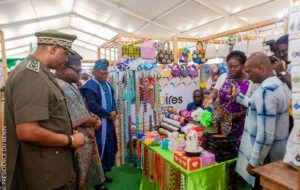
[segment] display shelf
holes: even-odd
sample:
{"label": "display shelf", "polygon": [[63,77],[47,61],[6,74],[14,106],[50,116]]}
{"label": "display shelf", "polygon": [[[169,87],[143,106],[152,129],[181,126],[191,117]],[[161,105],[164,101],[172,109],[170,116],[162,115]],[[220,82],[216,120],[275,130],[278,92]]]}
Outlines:
{"label": "display shelf", "polygon": [[[177,62],[178,58],[178,42],[196,42],[200,39],[196,38],[182,36],[180,37],[176,36],[172,37],[167,37],[152,35],[133,34],[123,33],[119,33],[119,34],[115,36],[110,40],[98,47],[97,52],[97,56],[99,60],[102,56],[108,59],[113,61],[119,59],[121,56],[121,51],[118,50],[122,47],[121,46],[126,44],[128,39],[130,38],[134,39],[135,44],[140,44],[144,42],[145,40],[149,39],[151,40],[168,41],[172,43],[173,49],[172,47],[174,57],[174,61]],[[101,50],[104,50],[104,53],[101,52]]]}

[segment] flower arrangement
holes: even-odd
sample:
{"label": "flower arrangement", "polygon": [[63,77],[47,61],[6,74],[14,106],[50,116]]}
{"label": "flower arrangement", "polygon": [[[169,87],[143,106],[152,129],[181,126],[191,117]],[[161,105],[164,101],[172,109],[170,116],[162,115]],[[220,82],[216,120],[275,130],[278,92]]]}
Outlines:
{"label": "flower arrangement", "polygon": [[193,111],[191,115],[194,121],[199,122],[200,122],[202,118],[202,114],[203,110],[202,108],[198,108],[197,110]]}
{"label": "flower arrangement", "polygon": [[207,128],[211,126],[212,118],[212,113],[207,110],[203,110],[202,108],[198,108],[197,110],[193,111],[191,115],[194,121],[198,122],[202,122],[201,123],[203,127]]}

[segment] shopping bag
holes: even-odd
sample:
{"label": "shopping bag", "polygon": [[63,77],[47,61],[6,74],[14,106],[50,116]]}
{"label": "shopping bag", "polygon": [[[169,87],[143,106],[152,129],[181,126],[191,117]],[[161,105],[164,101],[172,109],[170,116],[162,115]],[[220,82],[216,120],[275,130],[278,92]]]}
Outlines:
{"label": "shopping bag", "polygon": [[[164,42],[163,45],[162,49],[159,50],[157,56],[157,61],[161,64],[171,64],[174,60],[173,52],[170,50],[170,46],[169,42]],[[165,49],[165,44],[167,44],[167,49]]]}
{"label": "shopping bag", "polygon": [[123,46],[122,47],[122,56],[132,57],[133,58],[139,58],[140,56],[140,47],[134,45],[134,39],[130,38],[129,40],[128,38],[127,44]]}
{"label": "shopping bag", "polygon": [[199,64],[206,62],[208,60],[204,57],[206,56],[205,54],[206,52],[204,48],[203,47],[203,43],[199,41],[198,41],[196,46],[196,50],[194,50],[192,55],[193,57],[193,62]]}

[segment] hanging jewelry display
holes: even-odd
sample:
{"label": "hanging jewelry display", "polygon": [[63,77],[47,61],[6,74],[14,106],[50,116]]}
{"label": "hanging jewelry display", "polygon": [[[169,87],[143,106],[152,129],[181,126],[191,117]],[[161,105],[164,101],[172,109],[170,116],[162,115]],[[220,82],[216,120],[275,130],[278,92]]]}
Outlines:
{"label": "hanging jewelry display", "polygon": [[160,123],[162,121],[161,116],[161,95],[160,97],[161,88],[160,84],[158,80],[158,77],[156,82],[157,90],[157,113],[158,123]]}
{"label": "hanging jewelry display", "polygon": [[169,187],[171,189],[175,189],[175,168],[172,166],[170,166],[170,172]]}
{"label": "hanging jewelry display", "polygon": [[121,141],[121,164],[125,164],[125,152],[126,154],[125,148],[126,150],[125,144],[124,125],[124,105],[125,103],[123,99],[124,90],[123,81],[123,75],[124,75],[121,71],[119,74],[119,92],[120,110],[120,123]]}
{"label": "hanging jewelry display", "polygon": [[185,190],[185,176],[182,172],[181,174],[180,186],[180,190]]}
{"label": "hanging jewelry display", "polygon": [[144,168],[144,146],[141,142],[141,157],[140,166],[143,171]]}
{"label": "hanging jewelry display", "polygon": [[154,122],[154,126],[156,127],[158,126],[157,117],[157,85],[155,84],[157,80],[157,74],[154,74],[154,83],[153,88],[154,86],[153,91],[153,95],[154,93],[153,97],[154,101],[153,99],[154,104],[153,113]]}
{"label": "hanging jewelry display", "polygon": [[146,77],[144,71],[142,74],[142,92],[143,98],[142,96],[143,104],[143,135],[145,132],[145,116],[147,112],[147,101],[146,97],[147,99],[146,94],[147,94],[146,81]]}
{"label": "hanging jewelry display", "polygon": [[173,189],[180,190],[181,181],[180,177],[181,179],[180,171],[177,169],[175,172],[175,188]]}
{"label": "hanging jewelry display", "polygon": [[137,72],[135,72],[136,78],[136,89],[135,87],[136,91],[136,101],[135,105],[136,121],[136,134],[139,134],[140,133],[139,128],[139,123],[140,107],[140,89],[139,80],[140,82],[139,73]]}
{"label": "hanging jewelry display", "polygon": [[125,127],[124,125],[125,131],[124,130],[125,136],[125,142],[128,142],[129,137],[128,128],[128,121],[129,117],[128,119],[130,113],[128,113],[128,101],[130,101],[129,92],[130,91],[129,84],[129,73],[127,72],[125,72],[123,76],[123,79],[122,80],[124,85],[125,93],[124,91],[125,111],[125,116],[124,114],[125,120]]}

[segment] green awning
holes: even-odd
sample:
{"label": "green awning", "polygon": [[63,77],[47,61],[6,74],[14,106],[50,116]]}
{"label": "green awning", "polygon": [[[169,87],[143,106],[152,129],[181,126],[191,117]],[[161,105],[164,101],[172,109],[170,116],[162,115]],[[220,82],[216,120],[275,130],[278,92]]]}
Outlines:
{"label": "green awning", "polygon": [[[7,68],[9,68],[9,69],[16,65],[17,60],[18,61],[21,61],[25,59],[26,58],[8,58],[6,59],[7,61]],[[2,58],[1,57],[0,62],[2,62]]]}

